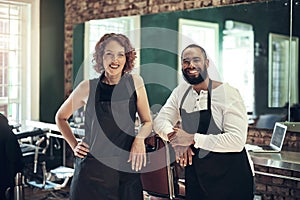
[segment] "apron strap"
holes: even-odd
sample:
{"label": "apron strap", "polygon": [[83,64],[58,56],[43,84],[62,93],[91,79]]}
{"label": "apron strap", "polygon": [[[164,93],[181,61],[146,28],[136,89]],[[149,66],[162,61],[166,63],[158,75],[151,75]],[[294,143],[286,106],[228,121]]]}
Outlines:
{"label": "apron strap", "polygon": [[213,80],[209,79],[208,92],[207,108],[209,110],[211,110],[211,101],[212,87],[212,81]]}
{"label": "apron strap", "polygon": [[179,109],[179,110],[181,116],[181,109],[183,105],[184,101],[185,100],[187,95],[188,95],[188,93],[192,87],[193,86],[189,86],[187,90],[185,92],[182,98]]}
{"label": "apron strap", "polygon": [[[212,85],[212,81],[213,80],[209,79],[208,90],[208,94],[207,109],[210,110],[211,108],[211,101]],[[188,94],[188,93],[192,87],[193,86],[189,86],[187,90],[185,92],[182,98],[179,109],[180,114],[181,116],[181,110],[184,102]]]}
{"label": "apron strap", "polygon": [[[127,79],[125,80],[124,80],[130,96],[134,93],[135,89],[134,87],[134,90],[130,84],[129,78],[131,78],[133,80],[131,74],[124,73],[126,74],[122,75],[125,76],[123,77]],[[133,81],[133,85],[135,88],[134,81]]]}
{"label": "apron strap", "polygon": [[[121,78],[120,82],[123,81],[125,81],[125,85],[128,90],[129,94],[132,95],[135,91],[135,87],[133,79],[131,74],[125,73],[124,73]],[[104,76],[104,71],[99,77],[97,83],[95,95],[95,102],[99,102],[100,96],[99,98],[99,93],[100,89],[99,91],[100,83],[101,81]],[[130,78],[133,82],[133,88],[130,83]]]}

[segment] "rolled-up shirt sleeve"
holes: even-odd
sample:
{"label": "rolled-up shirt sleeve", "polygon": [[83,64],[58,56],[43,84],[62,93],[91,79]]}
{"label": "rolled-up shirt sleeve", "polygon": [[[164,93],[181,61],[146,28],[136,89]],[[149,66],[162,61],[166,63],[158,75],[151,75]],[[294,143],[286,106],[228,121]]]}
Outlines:
{"label": "rolled-up shirt sleeve", "polygon": [[175,88],[168,99],[164,106],[163,106],[158,114],[154,120],[153,128],[156,133],[163,139],[167,141],[168,141],[168,139],[167,135],[172,132],[173,132],[173,128],[175,124],[179,121],[180,117],[179,111],[178,108],[178,88]]}
{"label": "rolled-up shirt sleeve", "polygon": [[[205,134],[207,133],[194,133],[195,147],[215,152],[239,152],[243,149],[246,142],[248,126],[247,114],[244,102],[238,90],[230,86],[226,82],[220,86],[214,89],[213,90],[211,98],[211,110],[213,119],[220,131],[215,133]],[[172,93],[154,121],[154,131],[162,138],[167,141],[168,139],[167,134],[171,133],[175,124],[181,119],[180,117],[179,108],[184,94],[187,90],[189,86],[187,85],[180,85],[174,89]],[[196,112],[207,108],[203,108],[199,105],[205,105],[207,101],[207,97],[203,98],[200,98],[200,104],[197,99],[202,95],[200,91],[199,96],[195,95],[195,92],[190,92],[186,97],[183,105],[182,105],[187,112]]]}
{"label": "rolled-up shirt sleeve", "polygon": [[[216,152],[239,152],[243,149],[246,142],[248,126],[247,114],[245,106],[243,101],[239,93],[236,89],[225,86],[225,93],[224,97],[222,101],[216,100],[220,102],[215,104],[212,103],[212,114],[215,120],[217,125],[224,132],[205,135],[207,134],[196,133],[194,137],[195,143],[194,147]],[[217,94],[216,98],[220,98]]]}

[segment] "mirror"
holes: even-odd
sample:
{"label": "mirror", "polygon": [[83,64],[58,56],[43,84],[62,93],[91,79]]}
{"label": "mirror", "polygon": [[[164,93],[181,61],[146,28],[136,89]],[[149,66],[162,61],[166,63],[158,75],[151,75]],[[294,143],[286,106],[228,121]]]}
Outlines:
{"label": "mirror", "polygon": [[290,37],[284,35],[269,33],[269,74],[268,107],[283,107],[288,102],[292,105],[299,102],[298,93],[298,64],[299,37],[292,37],[290,42]]}
{"label": "mirror", "polygon": [[[179,27],[179,19],[191,20],[217,24],[218,26],[218,42],[216,43],[218,51],[214,66],[221,80],[224,80],[224,60],[227,61],[226,73],[232,74],[232,78],[226,79],[226,81],[235,80],[237,75],[240,79],[249,81],[253,80],[253,85],[243,91],[247,93],[247,90],[253,90],[253,102],[252,109],[248,110],[250,114],[256,116],[267,113],[271,113],[288,114],[286,106],[273,108],[268,106],[268,84],[270,80],[268,76],[269,50],[269,34],[271,33],[283,35],[289,37],[290,33],[290,1],[274,0],[275,1],[260,2],[217,7],[205,8],[147,15],[140,16],[140,46],[135,48],[140,49],[140,67],[139,71],[145,82],[151,109],[154,113],[163,105],[172,91],[178,85],[178,59],[179,41],[178,37]],[[239,39],[232,41],[230,37],[226,44],[229,49],[231,43],[239,44],[246,43],[252,50],[250,55],[245,62],[249,62],[253,69],[245,73],[236,75],[238,68],[229,68],[238,62],[239,55],[235,53],[228,53],[224,56],[224,38],[229,32],[225,33],[224,30],[228,30],[228,24],[226,28],[226,21],[236,22],[234,26],[245,28],[244,26],[239,26],[239,23],[251,26],[253,31],[253,40],[247,36],[243,36]],[[84,24],[80,24],[74,27],[73,38],[73,76],[75,78],[84,59],[83,49],[77,49],[84,46],[83,40],[85,33]],[[300,18],[296,17],[299,13],[299,6],[294,6],[294,11],[293,36],[300,37],[299,25],[294,21]],[[242,64],[238,64],[237,66],[245,66]],[[209,56],[214,53],[208,52]],[[298,85],[296,90],[300,91]],[[206,50],[210,47],[204,47]]]}

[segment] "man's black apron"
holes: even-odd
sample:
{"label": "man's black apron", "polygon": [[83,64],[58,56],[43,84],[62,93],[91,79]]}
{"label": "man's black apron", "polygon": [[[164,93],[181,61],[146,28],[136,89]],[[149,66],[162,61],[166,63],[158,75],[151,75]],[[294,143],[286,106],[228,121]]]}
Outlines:
{"label": "man's black apron", "polygon": [[[245,148],[240,152],[231,152],[227,153],[211,152],[201,149],[192,148],[195,154],[193,157],[193,165],[185,167],[186,200],[248,200],[253,199],[253,177],[246,153]],[[186,132],[191,133],[214,134],[218,133],[222,134],[222,131],[216,125],[212,115],[211,107],[212,82],[210,79],[208,90],[207,110],[204,110],[188,113],[182,108],[183,103],[188,93],[191,88],[188,89],[184,95],[180,106],[180,110],[182,121],[182,127]]]}
{"label": "man's black apron", "polygon": [[131,163],[127,162],[132,143],[134,139],[134,122],[137,109],[136,104],[136,95],[132,75],[124,74],[118,84],[114,86],[102,83],[101,79],[103,75],[98,79],[90,80],[90,92],[88,101],[86,106],[85,117],[85,136],[84,140],[90,147],[90,152],[84,159],[76,158],[75,167],[75,171],[71,187],[70,196],[72,200],[76,199],[81,200],[93,199],[106,200],[125,200],[132,199],[143,200],[142,187],[139,173],[134,173],[131,169]]}

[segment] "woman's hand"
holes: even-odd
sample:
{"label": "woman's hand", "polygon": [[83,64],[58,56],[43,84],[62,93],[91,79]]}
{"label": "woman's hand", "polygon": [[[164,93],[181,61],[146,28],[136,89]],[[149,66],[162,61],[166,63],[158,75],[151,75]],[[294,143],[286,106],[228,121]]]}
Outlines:
{"label": "woman's hand", "polygon": [[146,166],[147,159],[146,158],[146,152],[144,140],[143,138],[138,138],[136,137],[132,145],[129,157],[128,162],[132,162],[131,163],[132,170],[138,171],[142,169],[142,166]]}
{"label": "woman's hand", "polygon": [[81,141],[77,143],[77,144],[73,149],[74,154],[76,157],[83,158],[86,156],[89,151],[89,145],[87,143],[83,142],[83,138]]}

